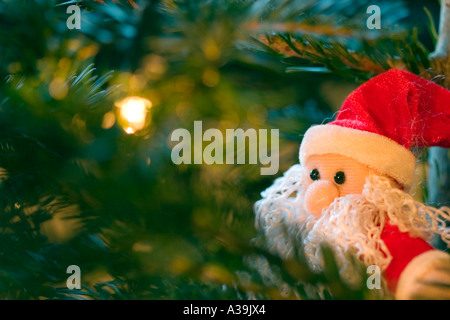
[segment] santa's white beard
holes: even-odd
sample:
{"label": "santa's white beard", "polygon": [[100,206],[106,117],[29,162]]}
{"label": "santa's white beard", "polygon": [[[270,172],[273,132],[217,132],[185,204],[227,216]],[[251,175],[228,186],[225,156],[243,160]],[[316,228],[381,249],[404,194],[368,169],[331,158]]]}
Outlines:
{"label": "santa's white beard", "polygon": [[276,253],[285,259],[293,257],[295,248],[302,249],[312,270],[323,270],[324,264],[321,248],[324,243],[333,250],[340,270],[341,277],[350,284],[355,284],[360,280],[351,257],[356,257],[366,265],[377,265],[383,272],[392,258],[387,247],[381,239],[381,233],[388,220],[390,224],[396,225],[401,232],[407,232],[412,236],[430,240],[435,232],[450,246],[450,228],[445,227],[445,220],[450,220],[450,208],[445,207],[438,209],[427,206],[415,200],[411,195],[392,186],[389,180],[383,177],[371,176],[367,180],[361,195],[350,195],[338,198],[316,219],[314,215],[306,211],[303,204],[306,188],[304,182],[309,178],[301,165],[294,165],[271,186],[262,193],[263,198],[255,204],[256,226],[262,232],[265,245],[272,253]]}

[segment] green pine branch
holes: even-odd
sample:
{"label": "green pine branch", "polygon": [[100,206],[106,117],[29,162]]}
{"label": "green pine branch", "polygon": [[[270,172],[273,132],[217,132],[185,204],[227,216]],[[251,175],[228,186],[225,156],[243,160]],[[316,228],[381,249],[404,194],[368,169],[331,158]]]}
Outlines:
{"label": "green pine branch", "polygon": [[[405,69],[418,74],[427,74],[430,64],[428,57],[429,52],[418,38],[418,29],[409,30],[402,22],[406,15],[407,11],[402,2],[376,3],[382,9],[381,18],[383,28],[379,30],[366,28],[368,2],[362,1],[348,2],[341,8],[332,10],[319,2],[314,6],[297,9],[295,1],[284,1],[282,6],[284,14],[277,13],[282,9],[272,11],[275,16],[261,22],[253,22],[250,27],[254,34],[254,41],[260,49],[274,53],[284,57],[294,57],[286,62],[292,66],[287,67],[287,72],[302,71],[331,72],[339,74],[350,79],[358,79],[364,81],[391,68]],[[281,18],[289,19],[279,23],[276,19],[279,14]],[[349,14],[346,10],[350,10],[354,14]]]}

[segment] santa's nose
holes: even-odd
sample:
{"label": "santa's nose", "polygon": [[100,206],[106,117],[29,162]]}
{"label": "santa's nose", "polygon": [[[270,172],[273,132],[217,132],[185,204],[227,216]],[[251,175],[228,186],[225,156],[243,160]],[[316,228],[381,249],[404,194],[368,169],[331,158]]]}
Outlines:
{"label": "santa's nose", "polygon": [[321,215],[323,209],[329,206],[339,195],[339,191],[337,187],[331,182],[327,180],[317,180],[310,185],[307,190],[305,194],[305,201],[304,205],[306,210],[311,213],[318,217]]}

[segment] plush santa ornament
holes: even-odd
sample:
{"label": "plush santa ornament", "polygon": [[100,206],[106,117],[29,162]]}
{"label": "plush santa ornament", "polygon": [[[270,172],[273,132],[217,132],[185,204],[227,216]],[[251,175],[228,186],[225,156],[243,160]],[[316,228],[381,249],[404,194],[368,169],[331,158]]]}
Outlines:
{"label": "plush santa ornament", "polygon": [[333,249],[339,265],[341,274],[350,284],[356,280],[351,257],[357,257],[368,266],[373,265],[380,267],[388,289],[398,299],[450,299],[450,254],[435,249],[428,243],[436,233],[450,247],[450,229],[445,225],[450,219],[450,208],[434,208],[417,201],[408,193],[413,181],[416,159],[410,148],[435,146],[450,147],[450,91],[408,72],[393,69],[375,77],[352,92],[344,102],[335,120],[327,124],[312,126],[305,134],[300,147],[300,163],[292,167],[271,186],[262,193],[262,199],[255,204],[256,226],[263,231],[269,249],[286,258],[292,255],[294,246],[289,238],[302,241],[304,251],[311,266],[320,271],[323,267],[321,244],[326,243]]}

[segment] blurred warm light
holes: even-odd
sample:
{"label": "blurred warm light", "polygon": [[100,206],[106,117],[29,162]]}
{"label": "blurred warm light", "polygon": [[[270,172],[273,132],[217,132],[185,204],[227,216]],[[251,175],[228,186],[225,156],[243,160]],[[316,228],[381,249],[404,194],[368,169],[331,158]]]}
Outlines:
{"label": "blurred warm light", "polygon": [[58,61],[58,68],[65,71],[69,70],[69,67],[70,69],[72,63],[70,59],[66,57],[62,58]]}
{"label": "blurred warm light", "polygon": [[187,115],[191,107],[190,103],[186,101],[182,101],[177,104],[175,111],[177,115],[180,119],[184,119]]}
{"label": "blurred warm light", "polygon": [[147,109],[146,103],[139,99],[129,98],[126,102],[121,105],[121,109],[120,113],[123,118],[132,123],[139,123],[145,120]]}
{"label": "blurred warm light", "polygon": [[103,117],[102,123],[102,127],[103,129],[107,129],[111,128],[114,124],[116,120],[116,118],[114,112],[110,112],[112,111],[105,113]]}
{"label": "blurred warm light", "polygon": [[136,132],[137,131],[133,128],[131,127],[127,127],[124,129],[127,134],[132,134]]}
{"label": "blurred warm light", "polygon": [[13,74],[22,70],[22,66],[20,62],[13,62],[8,65],[7,70],[10,74]]}
{"label": "blurred warm light", "polygon": [[132,74],[129,80],[129,89],[132,90],[141,91],[145,86],[146,82],[143,76],[135,74]]}
{"label": "blurred warm light", "polygon": [[219,59],[221,55],[221,52],[219,47],[214,39],[210,38],[209,38],[205,41],[204,45],[203,50],[206,58],[211,61],[215,61]]}
{"label": "blurred warm light", "polygon": [[80,40],[78,39],[71,39],[67,41],[67,48],[71,51],[75,52],[79,50],[82,44]]}
{"label": "blurred warm light", "polygon": [[[78,206],[73,204],[61,207],[57,206],[64,200],[62,199],[56,198],[47,205],[49,210],[53,210],[52,218],[43,222],[40,226],[40,231],[47,237],[50,242],[59,243],[63,243],[71,240],[82,230],[83,222],[79,219],[73,217],[79,215],[79,210]],[[29,215],[39,209],[36,205],[35,207],[27,207],[25,210],[29,211]]]}
{"label": "blurred warm light", "polygon": [[227,269],[222,266],[214,264],[207,264],[203,267],[202,272],[202,277],[206,280],[210,280],[217,281],[224,284],[228,284],[232,282],[233,278],[233,277],[229,272]]}
{"label": "blurred warm light", "polygon": [[165,73],[168,67],[167,61],[162,57],[154,54],[153,54],[146,56],[144,59],[144,65],[145,71],[153,75],[161,75]]}
{"label": "blurred warm light", "polygon": [[234,111],[230,111],[226,115],[225,114],[219,122],[219,129],[223,130],[223,131],[227,129],[234,129],[238,127],[240,123],[240,117],[238,113]]}
{"label": "blurred warm light", "polygon": [[187,271],[192,267],[192,263],[190,259],[184,256],[179,256],[174,259],[170,265],[170,267],[171,271],[175,274],[179,274],[183,273]]}
{"label": "blurred warm light", "polygon": [[99,47],[97,44],[93,44],[91,45],[90,45],[80,49],[78,52],[78,57],[81,59],[87,59],[97,54],[99,49]]}
{"label": "blurred warm light", "polygon": [[137,242],[133,244],[132,249],[135,252],[149,253],[149,252],[153,251],[153,248],[151,244],[150,243],[142,242]]}
{"label": "blurred warm light", "polygon": [[148,109],[151,108],[152,104],[150,100],[141,97],[135,96],[126,97],[115,105],[120,108],[120,118],[122,126],[124,130],[127,134],[132,134],[139,130],[143,129],[145,126]]}
{"label": "blurred warm light", "polygon": [[65,98],[68,92],[68,86],[66,82],[63,78],[54,78],[51,82],[49,88],[49,93],[51,97],[57,100],[61,100],[61,99]]}
{"label": "blurred warm light", "polygon": [[0,168],[0,183],[8,179],[9,175],[8,171],[5,169],[1,167]]}
{"label": "blurred warm light", "polygon": [[202,81],[204,84],[205,85],[209,87],[213,87],[217,85],[219,83],[220,79],[220,75],[216,68],[209,67],[207,68],[206,68],[202,75]]}

